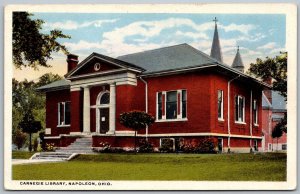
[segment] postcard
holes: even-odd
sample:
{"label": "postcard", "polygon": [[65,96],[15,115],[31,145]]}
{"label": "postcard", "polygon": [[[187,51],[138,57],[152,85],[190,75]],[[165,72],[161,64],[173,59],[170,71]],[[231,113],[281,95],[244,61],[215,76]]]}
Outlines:
{"label": "postcard", "polygon": [[7,190],[294,190],[296,186],[296,115],[297,29],[297,8],[295,4],[105,4],[9,5],[5,7],[5,64],[4,68],[5,94],[4,120],[5,136],[4,185]]}

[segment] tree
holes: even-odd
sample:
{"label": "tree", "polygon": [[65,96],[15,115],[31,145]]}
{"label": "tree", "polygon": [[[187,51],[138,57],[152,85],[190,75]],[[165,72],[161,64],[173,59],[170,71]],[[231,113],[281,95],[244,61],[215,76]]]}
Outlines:
{"label": "tree", "polygon": [[278,138],[282,136],[283,132],[282,128],[280,127],[282,127],[280,123],[278,123],[274,128],[272,132],[272,138],[277,138],[277,151],[278,149]]}
{"label": "tree", "polygon": [[21,130],[18,129],[13,132],[13,136],[12,140],[15,145],[16,145],[18,150],[22,148],[24,145],[26,141],[26,137],[27,138],[26,134],[21,131]]}
{"label": "tree", "polygon": [[49,34],[44,34],[39,31],[42,29],[43,20],[37,19],[35,20],[31,18],[32,14],[25,12],[13,12],[13,35],[12,39],[13,49],[13,62],[16,68],[27,67],[31,67],[38,70],[38,66],[49,67],[51,66],[46,62],[50,59],[52,59],[51,55],[53,52],[57,52],[62,51],[66,54],[68,54],[66,47],[60,44],[57,40],[59,38],[70,38],[70,36],[64,34],[59,30],[51,30]]}
{"label": "tree", "polygon": [[32,149],[32,143],[31,141],[32,133],[36,133],[42,129],[42,126],[40,121],[38,121],[34,120],[34,118],[31,112],[29,112],[25,114],[22,120],[19,125],[20,129],[21,128],[24,133],[28,133],[29,135],[29,150],[31,153]]}
{"label": "tree", "polygon": [[[278,91],[287,101],[287,52],[281,52],[281,54],[280,55],[273,58],[268,57],[264,60],[258,58],[255,63],[251,63],[249,69],[247,73],[251,75],[253,75],[264,80],[271,78],[272,78],[273,82],[272,86],[272,90]],[[287,113],[285,113],[284,118],[275,126],[279,129],[286,133],[287,133]]]}
{"label": "tree", "polygon": [[62,79],[62,77],[56,74],[48,73],[40,77],[38,82],[29,81],[25,79],[24,81],[19,81],[15,79],[12,80],[12,102],[13,100],[12,109],[12,135],[16,134],[17,130],[20,130],[20,123],[23,119],[26,114],[30,114],[33,115],[35,121],[40,121],[43,130],[45,127],[45,95],[36,92],[36,88],[43,85]]}
{"label": "tree", "polygon": [[151,125],[155,121],[154,117],[147,113],[143,111],[131,111],[129,112],[125,112],[120,115],[120,122],[123,126],[133,129],[135,132],[135,146],[134,148],[136,154],[136,139],[137,131],[143,129],[147,128],[146,127]]}

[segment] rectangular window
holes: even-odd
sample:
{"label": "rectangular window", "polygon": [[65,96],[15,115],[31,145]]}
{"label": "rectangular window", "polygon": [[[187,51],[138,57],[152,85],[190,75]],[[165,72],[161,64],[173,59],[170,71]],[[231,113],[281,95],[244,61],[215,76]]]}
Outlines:
{"label": "rectangular window", "polygon": [[173,91],[165,93],[167,94],[166,101],[166,119],[176,119],[177,117],[177,91]]}
{"label": "rectangular window", "polygon": [[254,150],[257,151],[258,151],[258,141],[256,140],[254,140]]}
{"label": "rectangular window", "polygon": [[287,144],[282,144],[282,150],[287,150]]}
{"label": "rectangular window", "polygon": [[245,120],[245,98],[242,96],[239,95],[235,97],[235,121],[238,122],[243,122],[244,124]]}
{"label": "rectangular window", "polygon": [[218,118],[219,120],[223,120],[223,90],[218,90]]}
{"label": "rectangular window", "polygon": [[162,92],[159,92],[157,97],[158,101],[157,99],[158,105],[158,119],[162,119]]}
{"label": "rectangular window", "polygon": [[158,92],[157,95],[157,119],[160,120],[166,120],[183,119],[187,118],[187,91],[185,90],[177,90],[175,91],[168,91]]}
{"label": "rectangular window", "polygon": [[258,125],[258,113],[257,100],[254,100],[253,103],[253,121],[255,125]]}
{"label": "rectangular window", "polygon": [[187,113],[186,115],[187,111],[187,97],[186,90],[182,90],[182,118],[186,118],[187,117]]}
{"label": "rectangular window", "polygon": [[70,102],[61,102],[59,103],[58,104],[58,125],[70,125]]}

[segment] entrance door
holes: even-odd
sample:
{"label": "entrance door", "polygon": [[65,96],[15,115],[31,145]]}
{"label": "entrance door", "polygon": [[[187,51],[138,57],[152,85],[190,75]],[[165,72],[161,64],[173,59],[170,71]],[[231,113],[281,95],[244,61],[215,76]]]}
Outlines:
{"label": "entrance door", "polygon": [[99,120],[100,118],[99,124],[100,122],[100,133],[104,133],[104,134],[109,131],[109,108],[100,108],[100,116]]}
{"label": "entrance door", "polygon": [[222,153],[223,149],[223,139],[222,138],[218,138],[218,152],[221,153]]}

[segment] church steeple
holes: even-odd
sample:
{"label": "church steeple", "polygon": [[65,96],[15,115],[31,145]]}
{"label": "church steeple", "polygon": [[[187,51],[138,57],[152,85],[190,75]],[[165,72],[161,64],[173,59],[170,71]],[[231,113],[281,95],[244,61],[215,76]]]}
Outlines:
{"label": "church steeple", "polygon": [[238,46],[236,55],[233,61],[232,66],[234,68],[242,72],[244,72],[244,65],[241,58],[239,50],[239,46]]}
{"label": "church steeple", "polygon": [[218,21],[216,17],[215,18],[213,21],[215,22],[215,28],[213,40],[211,50],[211,52],[210,56],[215,59],[223,63],[223,60],[221,50],[219,38],[218,33],[217,25],[217,21]]}

